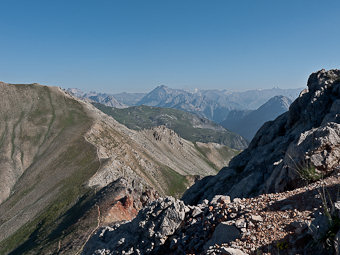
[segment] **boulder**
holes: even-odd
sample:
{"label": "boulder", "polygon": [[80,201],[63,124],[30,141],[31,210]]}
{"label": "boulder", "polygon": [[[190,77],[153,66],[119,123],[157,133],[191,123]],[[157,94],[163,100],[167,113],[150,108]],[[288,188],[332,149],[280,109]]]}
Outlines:
{"label": "boulder", "polygon": [[172,235],[182,222],[185,216],[185,212],[187,209],[183,202],[171,197],[167,197],[165,198],[161,198],[151,203],[143,209],[139,211],[137,217],[133,220],[124,224],[117,224],[113,226],[99,229],[91,238],[87,243],[82,254],[84,255],[91,254],[147,254],[151,252],[157,252],[158,248],[167,240],[168,236]]}
{"label": "boulder", "polygon": [[221,222],[216,228],[210,240],[204,245],[204,249],[207,250],[210,246],[224,244],[224,243],[228,243],[235,240],[241,236],[241,232],[238,230],[236,226],[232,225],[230,225],[226,222]]}
{"label": "boulder", "polygon": [[245,255],[247,254],[238,249],[228,247],[220,247],[218,248],[214,247],[210,248],[212,249],[207,250],[206,254],[209,255]]}

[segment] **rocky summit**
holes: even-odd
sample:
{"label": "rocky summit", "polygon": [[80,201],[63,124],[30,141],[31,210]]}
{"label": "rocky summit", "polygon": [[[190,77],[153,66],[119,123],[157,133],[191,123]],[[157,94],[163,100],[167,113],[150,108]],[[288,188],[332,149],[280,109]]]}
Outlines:
{"label": "rocky summit", "polygon": [[193,204],[206,199],[211,199],[217,194],[227,194],[233,197],[247,197],[270,192],[280,192],[304,185],[306,180],[317,179],[327,176],[338,170],[338,166],[340,158],[339,148],[340,138],[340,70],[321,71],[311,74],[308,80],[307,87],[292,104],[287,112],[279,116],[273,121],[266,122],[258,131],[247,149],[234,158],[230,163],[229,167],[222,169],[215,177],[207,177],[197,183],[184,194],[183,199],[186,203]]}
{"label": "rocky summit", "polygon": [[[321,197],[320,188],[326,188],[331,195],[331,199],[336,199],[336,190],[339,189],[340,176],[333,176],[298,189],[274,194],[266,194],[253,198],[235,198],[231,200],[229,196],[217,195],[211,200],[204,200],[196,206],[185,205],[182,201],[169,197],[156,200],[141,210],[135,219],[125,223],[99,229],[88,242],[82,255],[99,254],[169,254],[173,255],[182,254],[238,255],[253,254],[332,254],[338,247],[340,232],[334,232],[335,238],[330,237],[333,232],[330,227],[335,221],[329,221]],[[339,201],[331,211],[331,204],[327,204],[332,215],[340,215]],[[328,238],[328,244],[324,241]]]}
{"label": "rocky summit", "polygon": [[204,178],[188,189],[182,198],[184,202],[170,198],[161,198],[149,204],[139,212],[136,218],[131,221],[99,229],[86,244],[83,254],[245,254],[339,254],[340,246],[340,203],[338,195],[340,184],[339,162],[340,156],[338,149],[340,140],[339,135],[340,70],[321,71],[311,74],[308,81],[308,88],[301,92],[300,96],[290,107],[289,111],[283,114],[273,121],[265,123],[257,133],[248,148],[232,160],[229,167],[221,170],[217,175]]}

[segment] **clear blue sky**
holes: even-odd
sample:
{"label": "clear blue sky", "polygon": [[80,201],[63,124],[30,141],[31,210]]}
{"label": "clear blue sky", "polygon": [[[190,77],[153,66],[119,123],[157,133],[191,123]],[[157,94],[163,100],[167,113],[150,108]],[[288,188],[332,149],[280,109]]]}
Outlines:
{"label": "clear blue sky", "polygon": [[90,1],[34,0],[0,0],[0,80],[15,83],[36,83],[110,92],[130,91],[148,91],[158,85],[163,84],[175,88],[205,88],[230,89],[269,88],[275,86],[286,88],[305,86],[308,75],[312,72],[322,68],[340,68],[340,1],[288,0],[251,0],[247,1],[209,0],[204,1],[196,0],[94,0]]}

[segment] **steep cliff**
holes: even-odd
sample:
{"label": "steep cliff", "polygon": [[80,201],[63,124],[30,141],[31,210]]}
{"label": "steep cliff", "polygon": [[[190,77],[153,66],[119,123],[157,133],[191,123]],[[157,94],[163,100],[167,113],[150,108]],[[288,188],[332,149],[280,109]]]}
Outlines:
{"label": "steep cliff", "polygon": [[205,198],[211,199],[215,194],[227,194],[233,197],[246,197],[269,192],[279,192],[295,188],[305,184],[306,179],[315,180],[329,175],[337,171],[340,163],[339,145],[340,141],[340,70],[321,71],[311,74],[308,80],[307,89],[303,90],[298,98],[293,102],[288,111],[275,119],[264,124],[257,133],[251,142],[248,148],[232,160],[228,168],[224,168],[215,177],[207,177],[190,188],[183,196],[183,200],[188,203],[195,203]]}

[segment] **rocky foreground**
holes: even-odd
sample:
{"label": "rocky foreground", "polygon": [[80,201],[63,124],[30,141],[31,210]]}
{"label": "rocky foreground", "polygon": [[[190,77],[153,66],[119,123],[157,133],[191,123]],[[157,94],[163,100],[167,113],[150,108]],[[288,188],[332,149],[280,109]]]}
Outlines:
{"label": "rocky foreground", "polygon": [[272,121],[267,122],[260,128],[247,149],[232,159],[228,167],[221,170],[216,176],[208,177],[197,183],[184,194],[183,199],[186,203],[195,204],[205,199],[210,199],[217,194],[225,194],[234,197],[245,197],[254,196],[265,193],[281,192],[300,187],[306,184],[301,179],[310,177],[301,175],[308,175],[305,170],[312,169],[315,176],[329,176],[339,167],[340,157],[340,70],[322,70],[310,75],[307,83],[307,87],[291,105],[288,111]]}
{"label": "rocky foreground", "polygon": [[[334,233],[330,232],[330,227],[336,223],[328,220],[326,211],[334,216],[338,216],[340,212],[340,206],[336,202],[336,191],[340,186],[340,174],[294,190],[281,193],[266,194],[253,198],[236,198],[231,201],[229,196],[216,195],[211,201],[206,200],[196,206],[187,206],[181,201],[171,197],[161,198],[151,203],[139,212],[138,216],[133,220],[124,224],[118,224],[100,229],[88,242],[83,254],[230,254],[234,255],[251,254],[330,254],[339,248],[336,242],[340,237],[340,230]],[[327,200],[327,205],[322,203]],[[322,199],[326,194],[326,200]]]}
{"label": "rocky foreground", "polygon": [[206,177],[187,190],[181,201],[170,197],[161,198],[151,203],[140,211],[135,219],[98,230],[86,244],[83,254],[228,254],[236,255],[247,254],[339,254],[340,226],[340,201],[338,196],[340,185],[340,70],[322,70],[309,76],[307,87],[293,103],[288,111],[274,120],[263,125],[250,144],[249,148],[242,152],[231,161],[229,167],[223,169],[215,176]]}

